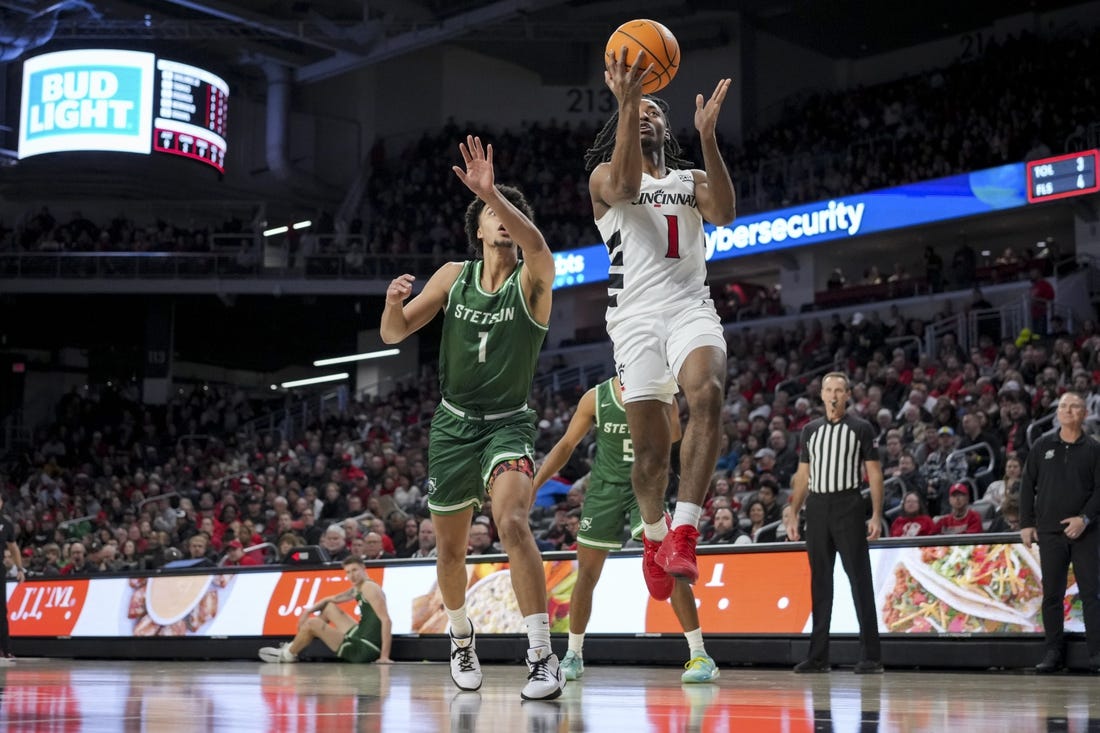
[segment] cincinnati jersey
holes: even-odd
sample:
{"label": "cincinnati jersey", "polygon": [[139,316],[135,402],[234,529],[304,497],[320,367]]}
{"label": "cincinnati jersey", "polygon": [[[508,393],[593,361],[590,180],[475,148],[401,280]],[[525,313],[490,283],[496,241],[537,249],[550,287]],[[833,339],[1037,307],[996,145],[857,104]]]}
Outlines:
{"label": "cincinnati jersey", "polygon": [[609,379],[597,385],[595,397],[596,449],[595,459],[591,472],[592,477],[609,483],[629,483],[634,455],[624,407],[612,380]]}
{"label": "cincinnati jersey", "polygon": [[488,293],[481,288],[482,260],[464,262],[462,271],[449,292],[442,332],[439,362],[440,388],[443,398],[458,407],[481,413],[504,412],[522,407],[526,404],[547,327],[536,322],[530,313],[520,285],[521,262],[495,293]]}
{"label": "cincinnati jersey", "polygon": [[609,326],[631,316],[651,312],[667,310],[670,304],[711,299],[706,279],[705,242],[702,217],[697,208],[694,179],[691,170],[670,170],[663,179],[655,179],[643,172],[639,196],[634,202],[613,205],[596,223],[609,252],[609,302],[606,319]]}

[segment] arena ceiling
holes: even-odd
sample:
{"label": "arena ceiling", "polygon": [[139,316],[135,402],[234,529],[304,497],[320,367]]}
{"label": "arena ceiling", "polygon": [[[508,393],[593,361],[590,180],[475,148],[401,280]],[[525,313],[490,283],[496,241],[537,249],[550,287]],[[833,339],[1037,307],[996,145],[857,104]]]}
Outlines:
{"label": "arena ceiling", "polygon": [[249,54],[266,54],[294,66],[299,82],[316,81],[440,43],[461,43],[505,57],[551,76],[562,67],[560,53],[553,53],[555,44],[601,43],[617,24],[633,17],[650,17],[668,23],[685,47],[703,47],[728,43],[729,22],[737,12],[753,26],[836,58],[857,58],[983,27],[995,19],[1028,12],[1042,12],[1077,4],[1079,0],[930,0],[921,3],[869,2],[862,0],[655,0],[651,2],[558,0],[103,0],[0,0],[0,46],[9,58],[21,50],[28,52],[44,37],[56,43],[126,40],[176,44],[217,59],[222,67],[244,67]]}

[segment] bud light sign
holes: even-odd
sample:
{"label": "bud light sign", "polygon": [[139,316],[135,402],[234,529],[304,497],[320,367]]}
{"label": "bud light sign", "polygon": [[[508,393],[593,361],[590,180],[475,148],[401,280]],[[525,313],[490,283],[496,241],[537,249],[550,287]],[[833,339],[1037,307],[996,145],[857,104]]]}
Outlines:
{"label": "bud light sign", "polygon": [[55,52],[31,58],[24,63],[19,139],[19,158],[45,153],[75,150],[102,150],[149,154],[151,149],[154,61],[154,54],[132,51],[96,49]]}

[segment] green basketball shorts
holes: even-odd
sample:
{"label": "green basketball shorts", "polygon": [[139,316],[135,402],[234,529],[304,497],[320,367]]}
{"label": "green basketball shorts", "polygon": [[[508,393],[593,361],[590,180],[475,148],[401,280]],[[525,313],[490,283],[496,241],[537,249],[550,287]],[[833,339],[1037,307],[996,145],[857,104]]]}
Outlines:
{"label": "green basketball shorts", "polygon": [[[373,662],[380,658],[380,647],[381,639],[380,626],[376,629],[363,630],[359,624],[349,629],[336,653],[341,660],[351,663],[368,663]],[[370,636],[378,637],[372,640]]]}
{"label": "green basketball shorts", "polygon": [[462,511],[469,507],[479,508],[494,467],[502,461],[513,459],[526,459],[533,462],[533,448],[536,432],[534,410],[525,409],[512,415],[495,420],[460,417],[441,404],[434,413],[429,436],[428,464],[428,507],[435,514],[450,514]]}
{"label": "green basketball shorts", "polygon": [[639,508],[630,483],[609,482],[593,478],[589,482],[582,508],[581,521],[577,539],[578,544],[598,550],[614,550],[622,547],[624,518],[628,518],[632,537],[640,536],[642,529],[642,521]]}

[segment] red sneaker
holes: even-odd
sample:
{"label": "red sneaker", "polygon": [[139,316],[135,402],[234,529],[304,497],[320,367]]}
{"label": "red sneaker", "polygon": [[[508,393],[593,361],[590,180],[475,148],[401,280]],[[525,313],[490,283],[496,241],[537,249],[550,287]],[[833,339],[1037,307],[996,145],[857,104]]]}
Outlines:
{"label": "red sneaker", "polygon": [[671,577],[685,580],[689,583],[695,583],[698,578],[698,569],[696,559],[696,543],[700,533],[695,527],[685,524],[671,530],[660,546],[655,558],[656,563]]}
{"label": "red sneaker", "polygon": [[643,536],[643,574],[649,594],[656,600],[661,601],[667,600],[670,596],[674,587],[675,579],[666,572],[656,560],[656,556],[662,544]]}

